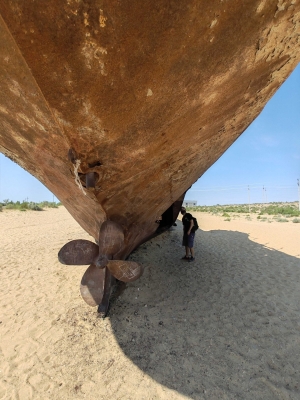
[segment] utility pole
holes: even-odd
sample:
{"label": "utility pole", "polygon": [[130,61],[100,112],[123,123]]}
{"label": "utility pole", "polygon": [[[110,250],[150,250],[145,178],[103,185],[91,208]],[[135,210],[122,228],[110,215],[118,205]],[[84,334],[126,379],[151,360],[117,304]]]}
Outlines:
{"label": "utility pole", "polygon": [[262,194],[262,203],[264,203],[264,187],[263,185]]}
{"label": "utility pole", "polygon": [[299,212],[300,210],[300,183],[299,179],[297,179],[298,191],[298,195],[299,203],[298,201],[299,207],[298,205],[299,208]]}
{"label": "utility pole", "polygon": [[249,215],[250,213],[250,189],[248,184],[248,201]]}

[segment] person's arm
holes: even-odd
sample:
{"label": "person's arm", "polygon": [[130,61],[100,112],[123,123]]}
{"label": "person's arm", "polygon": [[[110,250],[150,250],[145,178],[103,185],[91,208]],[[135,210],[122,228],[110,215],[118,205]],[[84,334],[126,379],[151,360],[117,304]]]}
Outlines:
{"label": "person's arm", "polygon": [[190,226],[188,231],[187,234],[189,235],[190,234],[192,229],[194,225],[193,217],[190,222]]}

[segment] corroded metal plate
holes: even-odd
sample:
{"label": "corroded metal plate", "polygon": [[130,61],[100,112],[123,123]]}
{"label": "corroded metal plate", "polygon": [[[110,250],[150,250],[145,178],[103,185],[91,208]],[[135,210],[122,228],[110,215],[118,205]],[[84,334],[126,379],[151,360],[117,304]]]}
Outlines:
{"label": "corroded metal plate", "polygon": [[98,256],[99,250],[98,246],[94,243],[87,240],[83,240],[79,239],[80,240],[74,240],[68,243],[61,248],[58,254],[58,258],[61,263],[67,265],[85,265],[92,264],[97,256]]}
{"label": "corroded metal plate", "polygon": [[113,276],[117,279],[124,282],[131,282],[136,280],[142,275],[143,271],[143,267],[139,264],[135,262],[131,261],[117,260],[113,260],[108,262],[107,267],[110,271]]}
{"label": "corroded metal plate", "polygon": [[105,273],[105,269],[99,269],[94,265],[90,265],[83,276],[81,281],[80,288],[81,295],[83,299],[88,305],[92,306],[96,306],[100,304],[102,300],[104,292]]}

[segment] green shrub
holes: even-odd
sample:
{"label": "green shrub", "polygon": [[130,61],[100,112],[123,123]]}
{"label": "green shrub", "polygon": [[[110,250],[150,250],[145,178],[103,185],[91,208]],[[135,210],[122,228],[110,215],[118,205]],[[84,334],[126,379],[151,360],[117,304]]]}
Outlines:
{"label": "green shrub", "polygon": [[39,204],[32,202],[30,202],[28,206],[29,209],[33,211],[43,211],[43,208],[40,207]]}
{"label": "green shrub", "polygon": [[230,215],[228,213],[224,212],[222,216],[223,217],[230,217]]}
{"label": "green shrub", "polygon": [[294,204],[288,205],[283,205],[285,206],[273,204],[262,208],[261,213],[265,213],[269,215],[276,215],[293,216],[300,216],[300,212]]}
{"label": "green shrub", "polygon": [[300,223],[300,219],[299,218],[295,218],[291,221],[294,223]]}
{"label": "green shrub", "polygon": [[[206,212],[213,213],[214,215],[218,214],[222,215],[226,214],[231,213],[243,214],[256,213],[260,215],[268,215],[285,216],[286,219],[288,216],[295,217],[300,217],[300,212],[298,206],[296,202],[292,203],[288,203],[274,202],[275,203],[263,204],[251,204],[249,212],[249,204],[229,205],[219,205],[219,204],[212,206],[195,206],[187,208],[187,210],[195,211],[200,212]],[[50,202],[43,202],[47,204],[42,205],[46,207],[51,207]],[[61,203],[55,204],[54,207],[61,205]]]}
{"label": "green shrub", "polygon": [[225,218],[224,221],[231,221],[231,218]]}
{"label": "green shrub", "polygon": [[39,204],[33,202],[29,202],[23,201],[21,204],[18,200],[17,202],[10,202],[5,205],[5,209],[24,211],[29,210],[36,211],[40,211],[44,210],[40,206]]}
{"label": "green shrub", "polygon": [[8,209],[18,209],[18,206],[17,205],[13,203],[10,203],[6,205],[5,208]]}
{"label": "green shrub", "polygon": [[29,203],[24,201],[20,204],[20,207],[19,207],[21,211],[23,211],[29,209]]}
{"label": "green shrub", "polygon": [[58,208],[58,205],[54,202],[42,201],[44,202],[39,203],[38,206],[42,208],[46,207],[49,208]]}
{"label": "green shrub", "polygon": [[288,222],[288,220],[284,218],[281,218],[277,219],[277,222]]}

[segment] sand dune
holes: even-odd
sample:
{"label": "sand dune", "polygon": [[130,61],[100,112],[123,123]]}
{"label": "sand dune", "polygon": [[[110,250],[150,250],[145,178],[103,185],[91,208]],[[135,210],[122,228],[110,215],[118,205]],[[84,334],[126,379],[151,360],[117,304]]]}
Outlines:
{"label": "sand dune", "polygon": [[221,218],[203,214],[198,214],[200,228],[196,235],[196,260],[193,264],[182,261],[181,224],[171,230],[143,245],[130,258],[145,265],[145,272],[140,280],[120,288],[121,294],[114,297],[108,317],[104,320],[97,318],[96,309],[86,305],[80,297],[79,284],[86,266],[69,267],[61,265],[57,259],[57,252],[67,241],[78,238],[91,239],[69,215],[64,207],[41,212],[29,212],[7,211],[0,213],[1,321],[0,325],[1,345],[0,399],[211,399],[300,399],[299,369],[300,327],[300,224],[287,223],[283,224],[241,220],[225,221]]}

